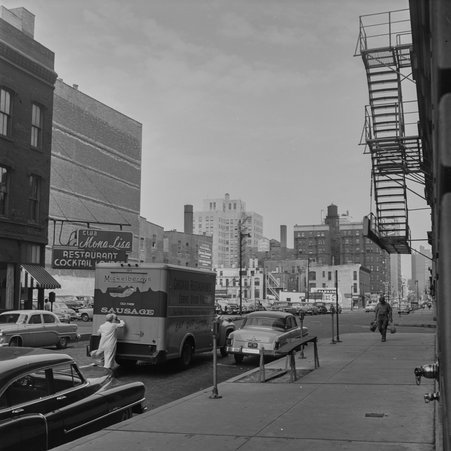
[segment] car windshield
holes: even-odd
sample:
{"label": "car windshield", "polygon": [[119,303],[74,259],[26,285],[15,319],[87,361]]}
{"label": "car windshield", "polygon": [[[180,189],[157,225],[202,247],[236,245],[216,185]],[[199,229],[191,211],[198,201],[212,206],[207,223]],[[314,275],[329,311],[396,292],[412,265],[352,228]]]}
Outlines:
{"label": "car windshield", "polygon": [[17,313],[4,313],[0,315],[0,324],[23,324],[27,322],[28,316],[29,315]]}
{"label": "car windshield", "polygon": [[279,329],[285,329],[285,323],[283,318],[274,318],[268,317],[258,316],[256,317],[248,317],[244,325],[246,327],[260,327],[272,329],[276,328]]}

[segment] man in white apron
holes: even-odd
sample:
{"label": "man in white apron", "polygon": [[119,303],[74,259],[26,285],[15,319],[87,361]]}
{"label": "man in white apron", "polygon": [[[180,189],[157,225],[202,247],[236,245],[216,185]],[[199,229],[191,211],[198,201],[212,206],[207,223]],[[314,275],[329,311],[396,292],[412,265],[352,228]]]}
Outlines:
{"label": "man in white apron", "polygon": [[125,322],[118,319],[117,315],[113,314],[108,314],[106,317],[106,321],[98,328],[98,334],[101,336],[98,349],[92,352],[91,357],[98,358],[103,355],[103,367],[113,369],[117,343],[117,329],[125,326]]}

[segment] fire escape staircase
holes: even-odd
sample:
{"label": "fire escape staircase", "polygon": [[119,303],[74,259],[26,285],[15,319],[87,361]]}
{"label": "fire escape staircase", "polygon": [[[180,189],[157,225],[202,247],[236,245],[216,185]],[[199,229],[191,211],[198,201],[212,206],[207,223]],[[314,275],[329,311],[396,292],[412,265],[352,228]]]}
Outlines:
{"label": "fire escape staircase", "polygon": [[279,282],[270,272],[266,272],[266,286],[267,294],[274,296],[275,303],[276,302],[277,302],[281,299],[279,294],[282,289],[280,286]]}
{"label": "fire escape staircase", "polygon": [[367,218],[367,236],[388,252],[406,254],[410,253],[410,232],[408,222],[407,189],[406,177],[410,173],[420,171],[419,136],[406,136],[404,104],[401,86],[404,78],[402,70],[411,66],[410,58],[411,44],[390,45],[371,49],[366,48],[367,41],[360,35],[360,52],[366,71],[369,94],[369,104],[366,108],[365,121],[365,139],[368,152],[371,156],[373,189],[376,211]]}

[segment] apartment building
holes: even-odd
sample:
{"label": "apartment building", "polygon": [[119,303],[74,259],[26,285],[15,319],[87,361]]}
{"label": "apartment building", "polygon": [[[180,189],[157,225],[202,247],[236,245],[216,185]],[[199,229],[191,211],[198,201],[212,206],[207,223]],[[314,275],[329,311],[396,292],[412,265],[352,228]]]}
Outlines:
{"label": "apartment building", "polygon": [[257,213],[247,211],[245,202],[239,199],[232,199],[229,194],[225,194],[225,197],[221,199],[207,199],[203,201],[203,207],[202,211],[193,211],[193,229],[194,233],[200,235],[205,234],[212,237],[212,262],[214,268],[222,267],[226,267],[230,268],[240,266],[240,252],[241,254],[241,261],[246,260],[245,255],[252,249],[257,249],[259,242],[263,237],[263,217]]}

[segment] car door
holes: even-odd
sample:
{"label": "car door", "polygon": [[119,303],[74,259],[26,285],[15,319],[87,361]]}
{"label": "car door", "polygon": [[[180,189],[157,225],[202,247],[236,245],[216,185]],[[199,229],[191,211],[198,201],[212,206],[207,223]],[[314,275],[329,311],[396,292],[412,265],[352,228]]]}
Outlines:
{"label": "car door", "polygon": [[38,370],[23,375],[10,383],[0,398],[0,433],[2,450],[16,450],[20,448],[28,451],[43,450],[48,449],[50,436],[57,425],[49,424],[47,414],[55,410],[55,404],[48,387],[45,370]]}
{"label": "car door", "polygon": [[60,330],[59,329],[60,323],[57,322],[55,316],[49,313],[43,313],[42,315],[43,317],[46,339],[48,343],[47,346],[56,345],[59,341]]}
{"label": "car door", "polygon": [[46,346],[48,339],[44,336],[46,335],[42,319],[41,313],[32,313],[29,317],[24,329],[24,333],[22,337],[22,345],[25,346],[39,347]]}
{"label": "car door", "polygon": [[109,408],[107,400],[100,395],[96,394],[97,388],[89,384],[83,377],[79,371],[75,363],[64,363],[56,366],[52,368],[52,387],[56,402],[56,410],[54,413],[63,425],[63,440],[66,441],[88,434],[101,428],[99,425],[104,417],[109,413]]}

